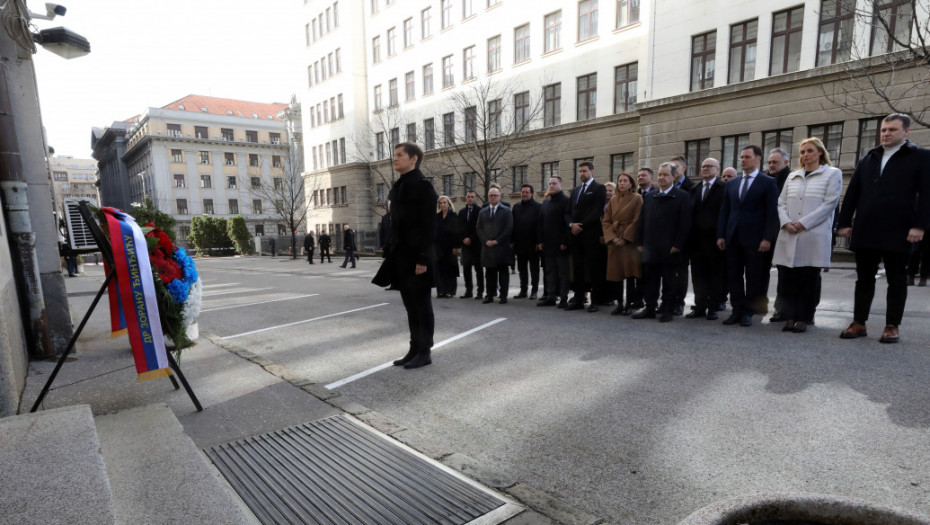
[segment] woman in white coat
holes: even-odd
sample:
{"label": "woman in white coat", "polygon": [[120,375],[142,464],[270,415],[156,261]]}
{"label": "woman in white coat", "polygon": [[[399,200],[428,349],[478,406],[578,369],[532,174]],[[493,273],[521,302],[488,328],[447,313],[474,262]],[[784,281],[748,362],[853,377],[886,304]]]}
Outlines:
{"label": "woman in white coat", "polygon": [[832,225],[834,214],[842,189],[842,172],[831,165],[829,155],[819,138],[806,138],[800,145],[800,169],[789,174],[779,198],[777,207],[781,229],[778,234],[773,261],[780,269],[780,278],[784,279],[785,316],[788,320],[782,330],[801,334],[813,320],[815,310],[819,300],[821,269],[830,267],[832,248]]}

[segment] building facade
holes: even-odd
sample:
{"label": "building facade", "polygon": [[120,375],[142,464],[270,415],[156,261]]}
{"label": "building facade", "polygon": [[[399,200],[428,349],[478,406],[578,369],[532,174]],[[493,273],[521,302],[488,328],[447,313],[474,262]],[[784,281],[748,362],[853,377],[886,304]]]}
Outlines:
{"label": "building facade", "polygon": [[69,156],[57,156],[49,158],[49,168],[52,178],[52,194],[56,212],[63,216],[64,207],[63,203],[65,198],[78,198],[87,199],[92,202],[98,203],[97,172],[98,168],[96,159],[79,159]]}

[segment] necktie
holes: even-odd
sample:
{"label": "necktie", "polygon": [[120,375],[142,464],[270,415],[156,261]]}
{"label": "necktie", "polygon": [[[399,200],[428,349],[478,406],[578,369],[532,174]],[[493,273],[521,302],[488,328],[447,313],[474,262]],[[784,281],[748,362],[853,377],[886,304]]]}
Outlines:
{"label": "necktie", "polygon": [[742,200],[745,192],[749,177],[748,175],[743,175],[743,179],[740,187],[739,194],[739,199]]}
{"label": "necktie", "polygon": [[469,221],[470,219],[471,206],[469,206],[468,205],[467,210],[466,220]]}
{"label": "necktie", "polygon": [[706,197],[706,195],[709,189],[709,182],[705,182],[704,184],[704,188],[702,194],[701,200],[703,201]]}
{"label": "necktie", "polygon": [[493,218],[495,212],[496,206],[492,206],[491,209],[490,217]]}
{"label": "necktie", "polygon": [[587,183],[583,183],[579,192],[576,201],[576,205],[580,200],[581,195],[585,192],[586,184]]}

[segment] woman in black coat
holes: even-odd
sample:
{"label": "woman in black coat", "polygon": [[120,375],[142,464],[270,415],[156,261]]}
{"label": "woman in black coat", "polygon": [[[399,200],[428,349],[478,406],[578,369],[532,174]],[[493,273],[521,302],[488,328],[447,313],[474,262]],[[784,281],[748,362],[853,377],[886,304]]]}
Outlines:
{"label": "woman in black coat", "polygon": [[444,195],[439,197],[438,202],[439,211],[436,216],[436,251],[438,278],[437,283],[437,298],[450,298],[456,295],[457,279],[459,275],[458,254],[461,243],[461,235],[459,222],[450,198]]}

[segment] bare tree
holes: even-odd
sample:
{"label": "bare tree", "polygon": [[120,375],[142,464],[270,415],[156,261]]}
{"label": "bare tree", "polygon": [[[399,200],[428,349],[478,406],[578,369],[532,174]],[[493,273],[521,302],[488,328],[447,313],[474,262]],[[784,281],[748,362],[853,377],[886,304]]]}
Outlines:
{"label": "bare tree", "polygon": [[377,194],[377,206],[386,212],[387,200],[387,192],[392,187],[398,176],[391,161],[394,146],[398,143],[411,140],[416,142],[422,135],[422,130],[418,129],[419,124],[415,115],[409,111],[404,110],[399,106],[393,106],[375,112],[371,118],[366,119],[358,126],[352,138],[355,161],[367,164],[372,174],[371,178],[376,186],[372,191],[377,192],[382,189],[385,194]]}
{"label": "bare tree", "polygon": [[[825,13],[824,16],[846,16],[847,24],[840,26],[835,42],[823,42],[818,47],[822,53],[836,53],[837,57],[830,57],[838,62],[848,58],[843,71],[843,81],[821,85],[827,98],[833,104],[855,113],[867,115],[879,115],[891,112],[907,113],[920,125],[930,127],[930,54],[930,0],[891,1],[887,0],[866,0],[857,4],[854,0],[841,0],[835,7],[837,13]],[[859,47],[853,43],[854,28],[866,38]]]}
{"label": "bare tree", "polygon": [[296,258],[298,254],[296,232],[305,221],[307,214],[307,202],[305,196],[303,169],[304,164],[303,149],[300,143],[296,141],[289,141],[285,154],[272,156],[272,175],[269,181],[262,177],[246,177],[242,184],[247,184],[253,194],[258,195],[263,200],[271,203],[277,220],[288,228],[291,239],[291,250],[292,258]]}

